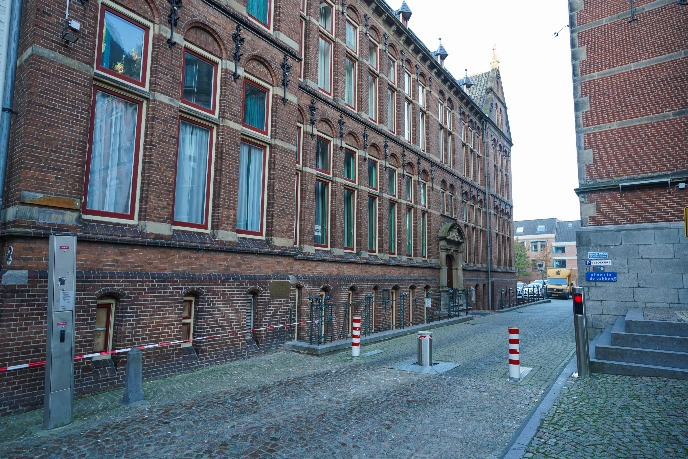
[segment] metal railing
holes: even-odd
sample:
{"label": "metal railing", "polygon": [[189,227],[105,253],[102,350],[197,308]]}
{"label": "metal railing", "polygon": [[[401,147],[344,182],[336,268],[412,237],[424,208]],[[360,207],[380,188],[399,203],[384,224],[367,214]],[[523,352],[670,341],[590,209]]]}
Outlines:
{"label": "metal railing", "polygon": [[458,317],[463,310],[467,316],[468,311],[472,309],[472,305],[470,303],[470,297],[468,289],[447,289],[448,297],[448,318],[454,317]]}
{"label": "metal railing", "polygon": [[351,336],[351,325],[353,317],[358,315],[362,317],[362,325],[361,336],[370,335],[373,331],[371,322],[373,305],[369,303],[368,298],[363,302],[333,302],[330,296],[310,297],[309,344],[324,344],[328,342],[345,339]]}
{"label": "metal railing", "polygon": [[506,289],[500,289],[500,294],[497,306],[499,310],[513,307],[517,304],[516,299],[516,293],[513,287]]}
{"label": "metal railing", "polygon": [[414,325],[459,317],[463,311],[467,315],[472,308],[468,289],[447,289],[441,293],[435,294],[429,291],[411,299],[408,292],[398,292],[396,298],[392,298],[390,291],[384,290],[381,295],[366,294],[362,302],[333,302],[330,296],[319,296],[309,297],[310,305],[310,316],[308,320],[307,340],[312,346],[349,338],[351,334],[351,326],[352,318],[357,315],[362,316],[361,337],[394,329],[403,329]]}

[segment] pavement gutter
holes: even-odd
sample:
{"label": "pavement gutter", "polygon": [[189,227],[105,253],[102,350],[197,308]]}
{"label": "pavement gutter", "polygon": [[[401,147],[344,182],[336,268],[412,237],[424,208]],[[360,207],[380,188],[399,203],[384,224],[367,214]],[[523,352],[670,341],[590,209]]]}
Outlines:
{"label": "pavement gutter", "polygon": [[520,459],[524,454],[527,447],[535,435],[543,419],[547,414],[553,405],[567,381],[577,368],[576,356],[573,350],[571,359],[558,377],[549,388],[546,395],[534,409],[518,431],[515,433],[511,443],[506,449],[501,457],[503,459]]}

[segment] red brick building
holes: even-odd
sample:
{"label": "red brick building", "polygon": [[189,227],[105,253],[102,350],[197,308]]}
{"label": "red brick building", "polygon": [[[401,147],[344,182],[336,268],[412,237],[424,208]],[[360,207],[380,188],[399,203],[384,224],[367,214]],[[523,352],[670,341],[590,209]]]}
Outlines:
{"label": "red brick building", "polygon": [[[688,6],[682,1],[569,0],[579,175],[579,186],[576,191],[580,198],[582,227],[577,236],[580,285],[586,286],[590,327],[599,332],[632,308],[685,308],[688,303],[688,240],[683,233],[683,210],[688,204],[688,60],[686,34],[688,27]],[[612,261],[600,275],[584,264],[589,252]]]}
{"label": "red brick building", "polygon": [[[2,295],[0,331],[7,344],[0,351],[0,368],[45,359],[48,236],[66,232],[77,236],[76,354],[106,352],[101,358],[75,362],[76,394],[106,389],[122,383],[126,355],[106,353],[136,345],[184,340],[183,344],[144,352],[144,374],[154,377],[252,355],[294,339],[311,340],[313,312],[309,297],[329,296],[332,309],[328,338],[347,337],[352,313],[364,314],[368,333],[427,321],[447,310],[447,289],[476,288],[475,309],[491,309],[491,293],[514,284],[510,151],[512,146],[499,67],[476,77],[471,98],[446,68],[444,48],[432,53],[408,28],[408,8],[396,13],[382,0],[338,2],[305,0],[186,0],[174,11],[167,0],[68,2],[68,18],[80,23],[79,31],[65,24],[64,4],[28,0],[23,2],[7,165],[2,203]],[[39,367],[0,372],[0,413],[30,408],[42,402],[43,368]],[[301,327],[271,327],[303,321]]]}

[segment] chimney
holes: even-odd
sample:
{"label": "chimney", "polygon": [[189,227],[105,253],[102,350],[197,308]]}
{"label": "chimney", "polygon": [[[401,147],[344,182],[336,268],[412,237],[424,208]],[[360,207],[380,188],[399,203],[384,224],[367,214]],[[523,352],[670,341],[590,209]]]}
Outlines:
{"label": "chimney", "polygon": [[471,88],[474,84],[467,74],[467,69],[465,69],[465,77],[458,81],[458,84],[463,88],[464,92],[467,92],[467,89]]}
{"label": "chimney", "polygon": [[401,6],[396,12],[397,15],[399,15],[401,21],[404,26],[408,27],[408,22],[412,14],[412,12],[408,6],[405,1],[402,1],[402,5]]}
{"label": "chimney", "polygon": [[433,52],[433,54],[436,58],[442,67],[444,67],[444,62],[448,54],[444,47],[442,46],[441,42],[441,38],[438,40],[440,41],[439,46],[437,50]]}

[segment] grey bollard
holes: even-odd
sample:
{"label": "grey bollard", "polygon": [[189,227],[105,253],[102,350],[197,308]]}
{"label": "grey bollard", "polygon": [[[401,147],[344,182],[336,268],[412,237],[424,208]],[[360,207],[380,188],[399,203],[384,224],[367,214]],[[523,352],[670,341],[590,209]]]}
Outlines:
{"label": "grey bollard", "polygon": [[417,364],[420,366],[432,366],[432,332],[426,331],[418,331],[418,336]]}
{"label": "grey bollard", "polygon": [[137,348],[134,348],[128,352],[127,357],[125,380],[125,387],[123,401],[123,405],[132,405],[144,401],[144,397],[142,387],[142,354],[141,350]]}

